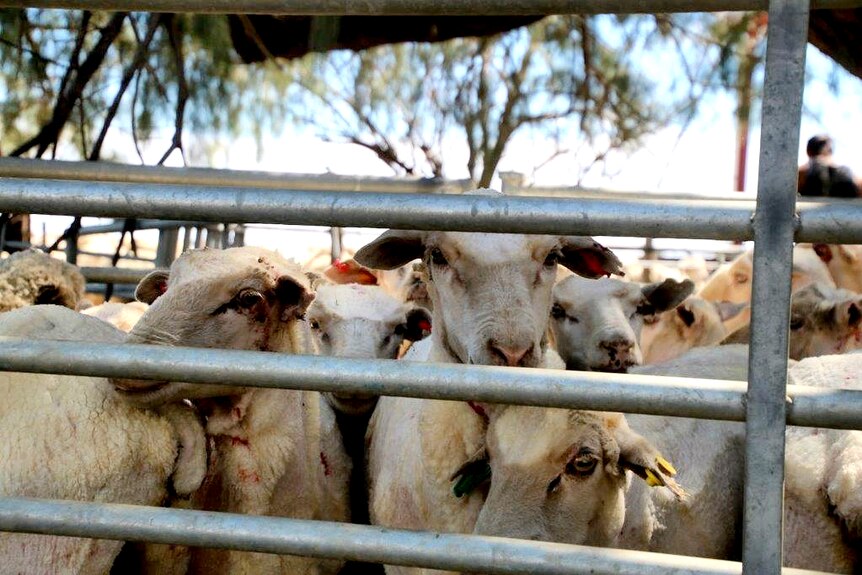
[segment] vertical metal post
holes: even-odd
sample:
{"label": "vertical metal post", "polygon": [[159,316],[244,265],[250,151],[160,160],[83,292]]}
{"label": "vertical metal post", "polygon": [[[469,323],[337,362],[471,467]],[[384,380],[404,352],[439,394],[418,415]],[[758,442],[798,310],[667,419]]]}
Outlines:
{"label": "vertical metal post", "polygon": [[75,218],[69,228],[66,240],[66,247],[65,251],[66,257],[66,261],[71,264],[76,265],[77,261],[79,249],[79,235],[81,224],[80,218]]}
{"label": "vertical metal post", "polygon": [[339,227],[330,227],[331,245],[331,261],[335,261],[340,258],[343,247],[343,228]]}
{"label": "vertical metal post", "polygon": [[178,228],[167,228],[159,231],[159,238],[155,263],[156,268],[169,268],[176,257],[179,236],[179,232]]}
{"label": "vertical metal post", "polygon": [[747,403],[743,561],[743,574],[748,575],[779,575],[782,567],[782,537],[787,355],[792,252],[794,232],[798,148],[809,8],[809,0],[771,0],[769,6],[766,71],[763,105],[757,203],[753,224],[755,237],[752,322]]}

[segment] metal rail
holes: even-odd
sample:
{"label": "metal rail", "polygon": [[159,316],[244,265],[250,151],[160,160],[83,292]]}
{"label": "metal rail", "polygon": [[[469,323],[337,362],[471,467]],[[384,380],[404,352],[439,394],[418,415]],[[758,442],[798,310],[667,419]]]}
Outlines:
{"label": "metal rail", "polygon": [[230,170],[207,168],[176,168],[156,166],[146,166],[101,162],[52,161],[17,158],[0,158],[0,177],[28,178],[157,184],[180,184],[207,187],[234,186],[267,189],[295,189],[329,191],[357,191],[396,193],[436,193],[462,191],[473,186],[469,180],[440,180],[432,178],[392,178],[345,176],[329,174],[290,174],[260,171]]}
{"label": "metal rail", "polygon": [[[557,575],[637,573],[641,575],[688,575],[694,573],[713,575],[737,575],[742,571],[739,563],[692,557],[471,535],[431,533],[330,522],[112,504],[101,504],[21,498],[0,498],[0,530],[126,540],[142,540],[165,543],[354,560],[497,574],[540,574]],[[785,568],[786,575],[814,575],[819,572]]]}
{"label": "metal rail", "polygon": [[[102,10],[123,10],[161,12],[230,13],[286,15],[481,15],[503,15],[633,13],[766,10],[768,0],[374,0],[363,2],[346,2],[342,0],[245,0],[241,6],[234,0],[0,0],[0,7],[26,7]],[[859,0],[816,0],[812,3],[815,8],[851,8],[860,6]]]}
{"label": "metal rail", "polygon": [[110,267],[82,267],[80,270],[88,282],[123,284],[137,284],[152,269],[137,269]]}
{"label": "metal rail", "polygon": [[[366,393],[450,400],[474,399],[488,402],[743,421],[745,417],[745,382],[692,378],[482,366],[293,355],[234,350],[217,350],[137,344],[112,344],[0,338],[0,371],[11,371],[126,378],[131,372],[138,379],[259,387]],[[847,429],[862,428],[862,391],[789,386],[787,419],[790,424]]]}

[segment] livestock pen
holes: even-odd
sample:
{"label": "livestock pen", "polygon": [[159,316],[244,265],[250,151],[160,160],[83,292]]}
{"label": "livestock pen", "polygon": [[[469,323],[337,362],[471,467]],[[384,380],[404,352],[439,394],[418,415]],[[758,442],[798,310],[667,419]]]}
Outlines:
{"label": "livestock pen", "polygon": [[[188,170],[154,169],[164,180],[141,182],[119,169],[113,180],[81,180],[47,170],[20,177],[6,160],[0,161],[0,212],[168,219],[210,222],[240,222],[577,235],[610,235],[755,241],[749,386],[736,382],[467,366],[446,366],[210,350],[5,339],[0,346],[0,370],[146,378],[332,391],[370,391],[377,394],[593,409],[746,421],[745,503],[742,564],[677,556],[462,535],[413,532],[366,526],[170,509],[16,498],[0,498],[0,530],[160,542],[421,566],[485,573],[740,573],[763,575],[782,573],[782,522],[785,424],[862,429],[862,392],[786,386],[792,241],[862,243],[862,205],[855,202],[796,204],[796,170],[809,5],[808,0],[613,0],[370,0],[363,2],[308,0],[37,0],[30,2],[0,1],[0,6],[183,12],[237,12],[273,14],[504,14],[703,11],[769,9],[769,22],[757,202],[672,200],[662,203],[631,199],[456,196],[362,191],[339,192],[286,183],[264,189],[238,181],[217,187],[193,180]],[[855,0],[820,0],[812,3],[819,8],[859,6]]]}

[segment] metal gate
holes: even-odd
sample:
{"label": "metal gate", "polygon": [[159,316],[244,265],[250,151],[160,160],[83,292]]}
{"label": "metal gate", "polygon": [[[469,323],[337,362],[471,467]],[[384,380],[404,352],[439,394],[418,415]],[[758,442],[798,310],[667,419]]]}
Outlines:
{"label": "metal gate", "polygon": [[[746,421],[746,449],[743,564],[678,556],[463,535],[415,532],[346,524],[146,507],[9,498],[0,498],[0,530],[219,547],[494,573],[740,573],[763,575],[782,573],[781,562],[785,424],[862,429],[862,392],[786,386],[792,241],[862,243],[862,206],[857,202],[796,204],[796,170],[809,5],[808,0],[419,0],[243,0],[242,9],[247,13],[362,15],[501,14],[667,12],[767,9],[769,20],[757,203],[679,200],[659,204],[633,200],[460,196],[326,191],[288,183],[268,189],[235,186],[213,187],[195,181],[190,170],[155,169],[166,180],[145,184],[121,170],[113,181],[84,181],[36,167],[24,178],[8,160],[0,160],[0,209],[7,212],[184,220],[586,235],[755,240],[752,327],[748,383],[576,372],[554,373],[472,366],[432,366],[389,361],[287,356],[266,353],[3,339],[0,349],[1,370],[121,377],[133,371],[134,377],[330,391],[370,390],[378,394],[578,408]],[[237,0],[0,0],[0,6],[212,13],[236,12]],[[860,6],[859,0],[813,0],[816,8]]]}

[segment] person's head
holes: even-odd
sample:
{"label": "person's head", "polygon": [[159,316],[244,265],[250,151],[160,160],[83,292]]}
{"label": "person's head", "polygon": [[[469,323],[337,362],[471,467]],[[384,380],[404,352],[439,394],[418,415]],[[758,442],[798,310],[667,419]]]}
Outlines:
{"label": "person's head", "polygon": [[819,135],[815,135],[807,141],[806,152],[809,158],[812,158],[831,155],[832,153],[832,140],[828,135],[823,134]]}

